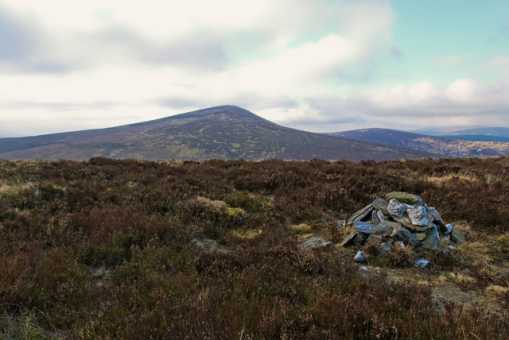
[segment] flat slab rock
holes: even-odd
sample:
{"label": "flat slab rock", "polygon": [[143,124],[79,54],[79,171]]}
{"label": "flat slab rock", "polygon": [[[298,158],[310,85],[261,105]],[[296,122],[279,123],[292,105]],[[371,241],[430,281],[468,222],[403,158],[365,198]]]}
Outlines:
{"label": "flat slab rock", "polygon": [[326,240],[319,236],[313,236],[305,240],[300,244],[300,248],[304,250],[315,249],[328,247],[328,246],[332,245],[332,242]]}
{"label": "flat slab rock", "polygon": [[210,254],[226,254],[230,252],[228,249],[220,245],[216,240],[204,238],[200,239],[195,238],[191,242],[192,245],[204,252]]}

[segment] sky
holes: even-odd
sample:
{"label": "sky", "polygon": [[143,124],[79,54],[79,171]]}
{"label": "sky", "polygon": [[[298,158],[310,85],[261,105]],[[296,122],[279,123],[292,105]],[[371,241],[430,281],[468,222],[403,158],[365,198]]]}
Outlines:
{"label": "sky", "polygon": [[106,127],[158,118],[212,106],[229,104],[241,106],[282,125],[318,132],[331,132],[358,128],[379,127],[413,130],[425,128],[458,128],[476,126],[509,126],[509,0],[472,1],[468,0],[220,0],[144,0],[0,0],[0,137],[19,136]]}

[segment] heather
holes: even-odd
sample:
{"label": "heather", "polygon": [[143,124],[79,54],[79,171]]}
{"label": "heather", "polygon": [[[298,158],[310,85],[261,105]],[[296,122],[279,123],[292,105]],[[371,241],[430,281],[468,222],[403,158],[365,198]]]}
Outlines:
{"label": "heather", "polygon": [[[509,208],[509,159],[424,160],[383,162],[262,161],[147,162],[98,158],[85,162],[0,162],[0,335],[5,338],[22,339],[329,339],[506,339],[509,333],[509,272]],[[351,260],[355,251],[338,246],[344,236],[336,223],[376,198],[392,191],[414,192],[439,209],[444,219],[455,222],[467,236],[467,242],[452,254],[429,254],[434,266],[423,271],[415,267],[404,251],[368,263],[366,272]],[[316,235],[332,242],[332,246],[315,249],[302,249],[302,242]]]}

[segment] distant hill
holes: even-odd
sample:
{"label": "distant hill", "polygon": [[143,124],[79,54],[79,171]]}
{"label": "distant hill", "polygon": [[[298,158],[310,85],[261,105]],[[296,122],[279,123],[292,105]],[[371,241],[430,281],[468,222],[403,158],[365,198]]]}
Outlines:
{"label": "distant hill", "polygon": [[413,132],[419,134],[431,136],[447,137],[451,137],[453,136],[458,138],[476,140],[489,140],[498,141],[494,138],[499,137],[502,139],[505,138],[509,138],[509,128],[505,127],[475,127],[464,129],[466,128],[456,128],[453,127],[449,128],[427,128],[419,129]]}
{"label": "distant hill", "polygon": [[451,135],[463,135],[476,136],[474,135],[481,136],[492,136],[509,138],[509,128],[505,127],[485,127],[483,128],[477,128],[458,130],[454,131],[448,134]]}
{"label": "distant hill", "polygon": [[447,135],[441,136],[439,137],[451,139],[456,139],[468,141],[472,141],[499,142],[509,142],[509,137],[493,135],[486,135],[468,134],[462,135],[464,134],[460,134],[456,135]]}
{"label": "distant hill", "polygon": [[417,151],[404,151],[396,148],[326,135],[302,131],[284,127],[264,119],[244,109],[234,106],[220,106],[135,124],[102,129],[72,132],[22,138],[10,138],[0,139],[0,159],[34,159],[53,160],[60,159],[85,160],[94,157],[106,157],[120,159],[131,158],[136,159],[155,160],[178,159],[182,160],[233,159],[260,160],[273,158],[298,160],[319,159],[335,160],[339,159],[352,160],[383,160],[420,157],[425,154]]}
{"label": "distant hill", "polygon": [[432,136],[396,130],[372,128],[368,129],[355,130],[333,133],[332,135],[344,138],[371,143],[381,144],[401,149],[405,149],[420,152],[427,152],[438,156],[449,157],[489,157],[509,155],[509,141],[503,140],[494,140],[501,139],[487,136],[478,137],[463,135],[453,136]]}

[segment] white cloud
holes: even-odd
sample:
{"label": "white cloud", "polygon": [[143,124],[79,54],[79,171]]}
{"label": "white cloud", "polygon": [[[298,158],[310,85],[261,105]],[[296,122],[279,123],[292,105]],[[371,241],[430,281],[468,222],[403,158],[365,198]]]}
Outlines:
{"label": "white cloud", "polygon": [[[0,47],[11,53],[0,52],[0,134],[28,134],[108,126],[154,118],[212,105],[231,104],[243,105],[269,119],[303,128],[327,131],[363,125],[401,127],[430,123],[439,124],[471,123],[480,119],[492,120],[509,107],[507,96],[509,83],[502,81],[487,87],[473,79],[460,79],[443,86],[426,80],[411,84],[351,89],[345,76],[353,69],[368,69],[378,57],[394,49],[392,38],[393,12],[389,0],[267,0],[251,1],[229,0],[202,1],[152,0],[99,0],[79,1],[57,0],[0,0],[0,21]],[[507,60],[501,57],[491,62],[498,67],[505,67]],[[458,61],[457,57],[444,57],[449,64]],[[7,39],[20,45],[1,46]]]}
{"label": "white cloud", "polygon": [[389,109],[419,105],[426,102],[432,101],[438,94],[437,90],[433,84],[429,82],[422,82],[410,85],[400,85],[381,89],[377,88],[372,90],[368,95],[375,104],[383,108]]}
{"label": "white cloud", "polygon": [[479,92],[478,86],[473,79],[460,79],[455,81],[449,85],[446,91],[446,95],[451,101],[461,103],[472,103],[477,100],[476,96]]}
{"label": "white cloud", "polygon": [[322,96],[331,92],[339,75],[351,65],[361,63],[389,41],[393,15],[389,2],[384,0],[337,1],[333,3],[327,0],[271,0],[249,1],[230,0],[200,1],[153,0],[144,2],[129,0],[92,0],[84,2],[57,0],[34,1],[28,0],[0,1],[0,13],[15,19],[15,29],[28,37],[25,56],[36,57],[49,65],[62,65],[61,69],[46,68],[44,72],[35,72],[33,63],[24,61],[23,67],[15,64],[23,58],[12,58],[3,64],[5,73],[0,77],[0,122],[1,126],[24,125],[24,129],[12,129],[19,134],[104,126],[132,120],[142,120],[204,106],[230,103],[239,104],[248,103],[253,110],[263,109],[262,114],[271,119],[307,114],[309,109],[303,97]]}

